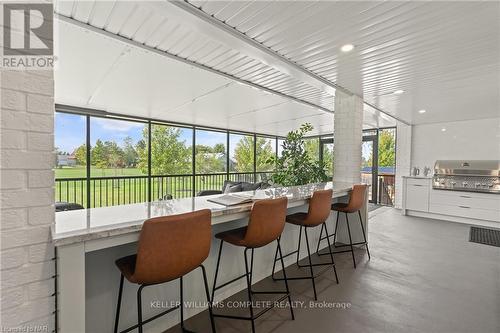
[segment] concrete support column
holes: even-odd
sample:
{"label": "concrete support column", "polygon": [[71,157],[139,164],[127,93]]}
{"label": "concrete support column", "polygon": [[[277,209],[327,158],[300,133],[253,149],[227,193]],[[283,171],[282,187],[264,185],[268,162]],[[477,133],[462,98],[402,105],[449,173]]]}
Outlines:
{"label": "concrete support column", "polygon": [[353,95],[352,96],[337,90],[335,96],[334,131],[334,173],[333,180],[338,181],[361,182],[361,169],[362,157],[361,153],[362,145],[363,102],[360,97]]}
{"label": "concrete support column", "polygon": [[412,126],[397,121],[396,138],[396,168],[395,191],[395,208],[402,208],[402,176],[409,175],[411,166],[411,158]]}

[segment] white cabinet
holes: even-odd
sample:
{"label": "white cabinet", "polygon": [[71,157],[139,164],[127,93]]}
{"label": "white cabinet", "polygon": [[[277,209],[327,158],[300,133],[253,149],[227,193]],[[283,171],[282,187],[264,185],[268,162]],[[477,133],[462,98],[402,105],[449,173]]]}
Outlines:
{"label": "white cabinet", "polygon": [[450,215],[462,217],[500,222],[500,195],[496,194],[451,191],[435,190],[431,189],[430,196],[430,204],[429,211],[432,213]]}
{"label": "white cabinet", "polygon": [[415,177],[403,177],[403,214],[407,214],[430,217],[473,224],[487,223],[485,221],[500,222],[500,194],[495,194],[432,189],[431,178]]}
{"label": "white cabinet", "polygon": [[404,195],[404,201],[403,210],[413,210],[427,212],[429,211],[429,201],[430,179],[424,178],[405,178]]}

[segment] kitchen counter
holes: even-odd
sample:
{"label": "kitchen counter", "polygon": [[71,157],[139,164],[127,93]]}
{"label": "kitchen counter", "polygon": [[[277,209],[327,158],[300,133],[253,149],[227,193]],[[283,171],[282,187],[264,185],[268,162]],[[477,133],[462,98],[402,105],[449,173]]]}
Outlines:
{"label": "kitchen counter", "polygon": [[[172,215],[191,212],[203,209],[210,209],[212,213],[212,223],[215,224],[227,221],[233,215],[250,212],[252,203],[228,207],[208,201],[208,199],[217,197],[221,195],[211,195],[213,196],[194,197],[161,201],[79,210],[60,212],[56,213],[56,222],[52,229],[52,238],[54,245],[58,246],[138,232],[141,230],[143,222],[147,219],[155,217]],[[346,182],[327,182],[300,186],[273,188],[262,190],[243,192],[239,193],[250,193],[254,195],[254,199],[266,199],[287,196],[289,207],[305,204],[315,190],[326,189],[333,189],[333,197],[347,194],[354,184]]]}

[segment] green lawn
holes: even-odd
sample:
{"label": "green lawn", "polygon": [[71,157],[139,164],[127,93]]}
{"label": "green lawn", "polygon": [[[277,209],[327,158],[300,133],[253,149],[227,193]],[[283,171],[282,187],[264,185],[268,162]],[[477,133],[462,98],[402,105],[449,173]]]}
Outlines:
{"label": "green lawn", "polygon": [[[148,180],[146,176],[141,174],[140,170],[136,168],[120,169],[100,169],[92,167],[91,172],[92,177],[137,176],[145,176],[138,178],[112,179],[101,180],[92,178],[90,185],[90,207],[99,207],[144,202],[148,201]],[[56,180],[55,197],[56,201],[71,202],[87,206],[86,185],[86,180],[72,180],[72,178],[85,178],[86,167],[67,167],[55,170]],[[167,195],[171,195],[175,199],[193,196],[193,178],[191,174],[186,176],[152,177],[151,182],[151,192],[152,200],[155,201]],[[227,175],[196,175],[195,180],[195,193],[204,190],[221,190]],[[234,175],[229,176],[231,180],[248,181],[253,181],[252,175]]]}
{"label": "green lawn", "polygon": [[[111,169],[113,168],[105,169],[97,168],[91,165],[91,177],[98,177],[121,176],[137,176],[144,175],[139,168],[133,168]],[[78,166],[76,167],[71,167],[55,168],[55,178],[82,178],[86,177],[86,166]]]}

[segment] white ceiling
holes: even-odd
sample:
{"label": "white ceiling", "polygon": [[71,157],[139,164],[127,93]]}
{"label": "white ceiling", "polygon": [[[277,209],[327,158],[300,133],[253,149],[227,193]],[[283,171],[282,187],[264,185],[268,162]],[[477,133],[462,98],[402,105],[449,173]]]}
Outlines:
{"label": "white ceiling", "polygon": [[[283,97],[260,90],[219,75],[103,35],[77,25],[56,19],[57,28],[56,49],[57,63],[55,73],[55,103],[101,110],[128,115],[158,119],[174,122],[193,124],[276,135],[282,135],[306,122],[310,122],[314,127],[313,135],[331,133],[333,128],[333,114]],[[365,112],[365,128],[394,126],[394,120],[367,106]]]}
{"label": "white ceiling", "polygon": [[[289,109],[290,101],[278,96],[268,96],[244,86],[224,85],[234,82],[231,78],[270,89],[279,95],[294,99],[303,111],[302,116],[291,119],[273,118],[266,124],[258,124],[259,128],[284,128],[273,124],[286,121],[291,126],[302,119],[316,119],[318,133],[331,126],[320,121],[332,119],[329,115],[313,115],[316,106],[322,110],[333,110],[333,97],[336,88],[341,87],[359,95],[376,108],[367,107],[364,127],[391,126],[395,121],[382,114],[380,110],[412,124],[496,117],[500,116],[500,2],[411,2],[255,1],[191,1],[192,5],[185,2],[151,1],[56,1],[56,12],[65,20],[85,26],[93,30],[90,34],[115,36],[139,47],[120,57],[122,44],[80,51],[90,53],[86,59],[82,53],[69,53],[60,59],[81,66],[81,60],[93,58],[91,72],[80,73],[92,77],[74,84],[64,72],[57,73],[61,89],[56,88],[57,98],[69,100],[69,95],[84,105],[110,109],[117,108],[164,118],[178,117],[190,122],[210,122],[219,127],[257,128],[258,117],[252,124],[247,122],[262,109],[280,113],[279,109]],[[226,90],[245,101],[245,106],[230,104]],[[186,65],[172,62],[168,57],[194,64],[188,75],[183,75]],[[61,55],[70,42],[62,41],[73,38],[60,32]],[[339,52],[340,46],[349,42],[356,46],[352,53]],[[198,73],[197,65],[226,75],[218,78],[209,72]],[[282,104],[272,107],[273,99],[283,99]],[[401,95],[392,95],[398,88],[406,91]],[[61,65],[67,72],[80,70]],[[196,96],[205,96],[200,100],[190,103]],[[212,107],[208,116],[204,103]],[[425,114],[418,114],[419,109],[427,109]],[[239,124],[239,119],[247,119],[245,124]],[[144,53],[141,47],[154,51]],[[165,56],[160,60],[155,52]],[[135,81],[126,80],[132,75]],[[171,89],[176,86],[174,97]]]}
{"label": "white ceiling", "polygon": [[[274,51],[283,57],[325,79],[348,89],[387,112],[414,124],[446,121],[496,117],[500,116],[500,2],[478,2],[364,1],[324,2],[300,1],[189,1],[206,14],[240,32],[246,37]],[[348,43],[355,45],[354,51],[344,54],[339,50],[341,46]],[[391,93],[402,88],[406,93],[396,96]],[[418,114],[419,109],[427,109],[425,114]]]}

